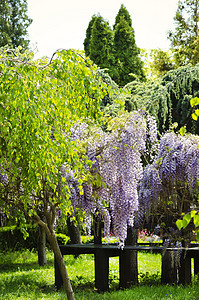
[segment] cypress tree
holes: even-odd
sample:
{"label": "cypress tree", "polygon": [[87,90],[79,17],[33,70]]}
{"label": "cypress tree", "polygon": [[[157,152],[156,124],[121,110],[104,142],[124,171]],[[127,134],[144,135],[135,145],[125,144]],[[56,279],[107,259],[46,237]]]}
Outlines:
{"label": "cypress tree", "polygon": [[7,45],[10,47],[16,48],[21,45],[24,49],[28,48],[29,42],[27,37],[28,33],[27,27],[32,23],[32,19],[28,17],[27,12],[27,0],[2,0],[0,3],[0,47],[3,47]]}
{"label": "cypress tree", "polygon": [[118,70],[119,78],[113,78],[117,83],[122,86],[133,80],[137,77],[141,80],[144,80],[145,78],[143,70],[143,63],[139,57],[140,51],[136,44],[134,30],[131,26],[132,22],[129,14],[125,7],[122,5],[116,17],[114,28],[114,52],[115,56],[116,64],[115,64]]}
{"label": "cypress tree", "polygon": [[[84,41],[84,46],[85,54],[95,63],[101,68],[106,68],[109,74],[113,79],[116,83],[122,86],[135,79],[136,76],[140,81],[145,79],[143,68],[143,63],[139,56],[140,51],[135,42],[135,38],[134,31],[132,27],[132,21],[129,13],[126,8],[122,5],[116,17],[114,27],[113,25],[114,30],[111,30],[108,22],[103,19],[100,15],[96,16],[94,15],[89,23],[88,27],[86,31],[86,37]],[[133,76],[130,75],[132,72]]]}
{"label": "cypress tree", "polygon": [[121,17],[125,19],[129,26],[132,27],[132,22],[131,17],[128,11],[124,5],[122,4],[116,16],[115,21],[115,25],[114,23],[113,28],[114,30],[116,26],[119,22],[120,24],[120,19]]}
{"label": "cypress tree", "polygon": [[91,60],[101,68],[108,68],[108,70],[113,63],[114,59],[114,57],[112,52],[113,36],[112,31],[110,27],[108,22],[103,19],[99,14],[95,19],[92,26],[90,43],[89,48],[89,56]]}
{"label": "cypress tree", "polygon": [[97,18],[97,16],[95,15],[93,15],[92,18],[89,23],[86,31],[86,36],[84,40],[84,47],[85,55],[89,57],[90,53],[90,43],[92,31],[92,28],[94,23]]}

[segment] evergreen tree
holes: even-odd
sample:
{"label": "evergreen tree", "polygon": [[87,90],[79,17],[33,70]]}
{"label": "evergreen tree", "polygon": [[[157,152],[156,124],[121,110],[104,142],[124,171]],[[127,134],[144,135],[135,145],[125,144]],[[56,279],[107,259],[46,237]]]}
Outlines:
{"label": "evergreen tree", "polygon": [[93,15],[91,21],[89,23],[88,27],[86,31],[86,38],[84,40],[84,47],[85,55],[89,57],[90,53],[90,43],[92,31],[92,28],[94,23],[97,18],[97,16],[95,15]]}
{"label": "evergreen tree", "polygon": [[109,69],[113,65],[114,57],[112,52],[113,36],[111,28],[109,27],[109,23],[103,19],[99,14],[95,19],[92,26],[90,43],[89,48],[89,56],[91,60],[101,68],[105,68]]}
{"label": "evergreen tree", "polygon": [[132,26],[132,22],[131,17],[128,11],[124,5],[122,4],[117,14],[115,19],[115,23],[113,27],[114,30],[115,28],[118,23],[120,23],[120,18],[123,17],[131,28]]}
{"label": "evergreen tree", "polygon": [[199,0],[179,0],[177,10],[174,18],[175,24],[175,32],[169,31],[168,38],[171,42],[171,46],[175,53],[175,57],[177,62],[179,66],[184,65],[190,62],[195,65],[198,61],[194,59],[199,56],[196,52],[198,51],[197,44],[196,42],[198,37],[199,15]]}
{"label": "evergreen tree", "polygon": [[[129,13],[126,8],[122,5],[116,17],[114,27],[112,31],[108,22],[103,19],[100,15],[96,16],[93,16],[90,22],[86,31],[86,37],[84,41],[84,46],[85,54],[95,63],[101,68],[107,68],[109,74],[113,79],[116,83],[122,86],[135,79],[136,76],[140,81],[145,79],[143,68],[143,63],[139,56],[140,51],[135,42],[135,38],[134,31],[132,27],[132,21]],[[132,72],[133,76],[131,74]]]}
{"label": "evergreen tree", "polygon": [[155,117],[158,124],[158,128],[161,133],[169,129],[173,126],[173,122],[177,126],[175,130],[180,130],[181,127],[186,126],[187,131],[195,134],[199,134],[199,120],[197,121],[193,120],[191,116],[193,112],[193,109],[190,104],[191,99],[199,96],[199,65],[193,66],[187,65],[174,70],[169,71],[168,73],[159,80],[154,80],[148,83],[132,82],[126,86],[131,92],[131,103],[133,109],[146,109],[149,113]]}
{"label": "evergreen tree", "polygon": [[28,48],[29,42],[27,38],[28,31],[27,30],[28,26],[32,23],[32,19],[30,19],[27,15],[27,0],[2,0],[0,3],[0,47],[2,47],[8,45],[11,47],[16,48],[21,45],[24,48]]}
{"label": "evergreen tree", "polygon": [[136,44],[134,30],[131,26],[132,22],[129,14],[125,7],[122,5],[116,17],[114,28],[114,50],[116,62],[116,66],[119,74],[119,78],[113,78],[119,85],[124,85],[138,77],[138,79],[142,80],[144,79],[143,64],[139,56],[140,51]]}

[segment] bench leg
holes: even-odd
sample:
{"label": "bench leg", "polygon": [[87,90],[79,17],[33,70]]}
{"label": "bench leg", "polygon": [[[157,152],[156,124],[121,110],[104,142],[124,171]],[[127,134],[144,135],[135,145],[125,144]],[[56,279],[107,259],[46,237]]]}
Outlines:
{"label": "bench leg", "polygon": [[108,283],[109,271],[109,258],[103,249],[100,249],[96,251],[95,256],[95,287],[97,288],[98,292],[101,292],[108,291],[109,287]]}
{"label": "bench leg", "polygon": [[194,260],[194,275],[195,275],[199,274],[199,252],[198,250],[196,255],[195,253]]}
{"label": "bench leg", "polygon": [[133,250],[127,250],[129,251],[122,250],[120,255],[119,258],[119,263],[120,283],[120,288],[128,288],[133,285],[137,285],[138,283],[138,272],[137,255],[137,251]]}
{"label": "bench leg", "polygon": [[175,261],[173,251],[166,250],[165,253],[162,254],[162,266],[161,279],[161,283],[164,284],[177,284],[178,282],[178,267]]}
{"label": "bench leg", "polygon": [[191,257],[190,257],[183,251],[181,255],[179,271],[179,284],[190,284],[191,282]]}

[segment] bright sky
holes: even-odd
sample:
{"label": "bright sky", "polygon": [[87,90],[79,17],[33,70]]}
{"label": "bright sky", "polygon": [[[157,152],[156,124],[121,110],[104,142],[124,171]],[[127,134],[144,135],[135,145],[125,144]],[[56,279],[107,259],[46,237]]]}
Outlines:
{"label": "bright sky", "polygon": [[158,48],[165,49],[169,49],[169,41],[166,36],[169,29],[173,29],[174,23],[173,19],[177,8],[178,0],[104,0],[27,0],[28,4],[28,15],[33,19],[33,23],[29,26],[29,37],[31,41],[31,47],[38,50],[36,57],[46,56],[50,57],[57,49],[63,48],[68,49],[70,48],[83,50],[83,42],[85,38],[86,31],[89,22],[94,14],[100,13],[101,16],[108,21],[111,27],[115,23],[115,18],[122,4],[124,4],[131,16],[135,35],[136,42],[138,47],[148,49],[154,49]]}

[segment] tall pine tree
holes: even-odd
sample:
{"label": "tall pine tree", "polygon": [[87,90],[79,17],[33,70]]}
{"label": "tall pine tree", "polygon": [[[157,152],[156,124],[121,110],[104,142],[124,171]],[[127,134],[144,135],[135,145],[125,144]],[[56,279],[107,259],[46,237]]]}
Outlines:
{"label": "tall pine tree", "polygon": [[28,48],[29,42],[27,37],[28,33],[28,26],[32,23],[32,19],[28,17],[27,12],[28,7],[27,6],[27,0],[1,0],[0,3],[0,48],[7,45],[10,47],[16,48],[21,45],[24,49]]}

